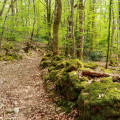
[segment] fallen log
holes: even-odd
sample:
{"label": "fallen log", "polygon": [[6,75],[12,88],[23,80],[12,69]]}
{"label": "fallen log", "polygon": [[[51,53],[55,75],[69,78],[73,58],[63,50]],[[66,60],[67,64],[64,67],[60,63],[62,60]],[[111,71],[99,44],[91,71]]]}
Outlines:
{"label": "fallen log", "polygon": [[101,73],[93,71],[83,70],[82,73],[82,75],[86,75],[96,77],[109,77],[111,75],[106,73]]}
{"label": "fallen log", "polygon": [[112,77],[114,83],[115,82],[120,82],[120,76],[116,75],[114,75],[106,73],[102,73],[94,71],[83,70],[82,73],[83,77],[85,74],[85,76],[98,77]]}

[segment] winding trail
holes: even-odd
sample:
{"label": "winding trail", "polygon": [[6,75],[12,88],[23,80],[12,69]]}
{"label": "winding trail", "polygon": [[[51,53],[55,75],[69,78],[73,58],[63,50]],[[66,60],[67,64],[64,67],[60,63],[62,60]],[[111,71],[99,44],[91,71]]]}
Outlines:
{"label": "winding trail", "polygon": [[0,120],[65,120],[65,118],[64,117],[59,115],[55,110],[55,105],[48,97],[47,93],[45,93],[45,90],[43,86],[43,82],[41,78],[39,67],[40,62],[41,58],[38,53],[34,52],[33,51],[31,57],[25,56],[22,60],[7,64],[4,63],[0,63]]}

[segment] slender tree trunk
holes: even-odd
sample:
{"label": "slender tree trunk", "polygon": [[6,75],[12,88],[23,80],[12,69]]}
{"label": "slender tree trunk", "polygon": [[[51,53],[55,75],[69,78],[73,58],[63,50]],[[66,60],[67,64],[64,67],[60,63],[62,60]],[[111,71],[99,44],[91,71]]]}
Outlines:
{"label": "slender tree trunk", "polygon": [[46,2],[47,10],[47,20],[48,34],[48,47],[51,48],[51,0],[47,0]]}
{"label": "slender tree trunk", "polygon": [[94,49],[95,43],[96,42],[95,39],[96,34],[95,31],[96,33],[95,28],[95,8],[96,0],[93,0],[92,3],[94,5],[90,6],[92,7],[92,28],[91,33],[92,31],[91,36],[90,49],[91,53]]}
{"label": "slender tree trunk", "polygon": [[0,17],[1,17],[4,11],[5,6],[7,2],[7,0],[4,0],[4,2],[1,10],[0,11]]}
{"label": "slender tree trunk", "polygon": [[37,37],[39,37],[40,27],[40,18],[39,13],[40,15],[39,10],[39,6],[38,4],[37,16]]}
{"label": "slender tree trunk", "polygon": [[69,41],[68,46],[69,47],[68,52],[70,55],[74,57],[75,55],[75,41],[74,28],[74,0],[70,0],[71,7],[71,11],[70,9],[71,13],[69,21],[69,28],[68,37]]}
{"label": "slender tree trunk", "polygon": [[113,43],[114,37],[115,25],[115,20],[114,11],[112,9],[113,15],[113,21],[112,30],[111,41],[110,54],[110,61],[112,59],[113,51]]}
{"label": "slender tree trunk", "polygon": [[17,0],[15,0],[12,2],[11,3],[9,7],[6,15],[4,21],[1,34],[0,39],[0,50],[1,48],[1,44],[3,37],[4,32],[6,23],[8,16],[9,13],[12,6],[16,1]]}
{"label": "slender tree trunk", "polygon": [[83,54],[84,40],[84,7],[83,0],[80,0],[79,11],[79,19],[80,29],[79,42],[78,52],[78,56],[82,61],[83,59]]}
{"label": "slender tree trunk", "polygon": [[[28,10],[28,14],[29,24],[29,28],[30,26],[30,8],[31,0],[29,0]],[[29,32],[30,34],[30,31]]]}
{"label": "slender tree trunk", "polygon": [[119,45],[120,33],[120,0],[118,0],[118,8],[119,12],[118,23],[118,27],[117,40],[117,62],[119,58]]}
{"label": "slender tree trunk", "polygon": [[57,6],[56,10],[56,14],[54,19],[53,30],[53,53],[54,55],[58,55],[59,53],[59,37],[58,39],[59,26],[61,19],[62,8],[62,4],[61,0],[56,0],[56,6],[57,4],[56,8]]}
{"label": "slender tree trunk", "polygon": [[32,44],[33,38],[33,37],[35,29],[36,17],[36,9],[35,0],[33,0],[34,13],[34,17],[33,28],[31,34],[31,40],[30,38],[31,42]]}
{"label": "slender tree trunk", "polygon": [[72,53],[73,51],[73,57],[75,57],[75,41],[74,28],[74,0],[71,0],[71,13],[72,25],[72,36],[73,44],[73,48]]}
{"label": "slender tree trunk", "polygon": [[109,11],[109,21],[108,32],[107,45],[108,43],[107,50],[106,63],[106,70],[108,67],[109,60],[110,46],[110,35],[111,21],[111,12],[112,4],[112,0],[110,0]]}

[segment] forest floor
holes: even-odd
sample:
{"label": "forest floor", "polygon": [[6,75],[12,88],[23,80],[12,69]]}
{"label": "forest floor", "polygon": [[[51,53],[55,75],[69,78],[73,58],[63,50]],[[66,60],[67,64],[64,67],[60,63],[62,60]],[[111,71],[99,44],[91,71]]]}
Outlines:
{"label": "forest floor", "polygon": [[[0,63],[0,120],[66,120],[65,117],[64,113],[58,113],[56,110],[56,105],[50,99],[48,95],[45,91],[43,81],[41,78],[41,72],[39,68],[41,58],[42,58],[37,52],[33,51],[32,52],[31,56],[24,55],[23,60],[12,62],[11,63],[3,62]],[[73,119],[69,118],[71,119],[69,120],[75,120]]]}

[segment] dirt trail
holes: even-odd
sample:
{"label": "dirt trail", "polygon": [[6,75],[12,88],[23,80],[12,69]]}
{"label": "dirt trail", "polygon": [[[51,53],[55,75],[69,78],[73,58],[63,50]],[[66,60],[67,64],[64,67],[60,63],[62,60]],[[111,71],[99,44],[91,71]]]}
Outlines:
{"label": "dirt trail", "polygon": [[47,92],[46,94],[43,86],[43,82],[40,76],[39,63],[40,65],[41,56],[38,56],[38,54],[34,52],[33,52],[31,57],[25,56],[22,61],[17,61],[13,63],[8,64],[2,63],[0,65],[0,120],[65,120],[62,116],[58,115],[56,111],[55,110],[55,105],[48,97]]}

